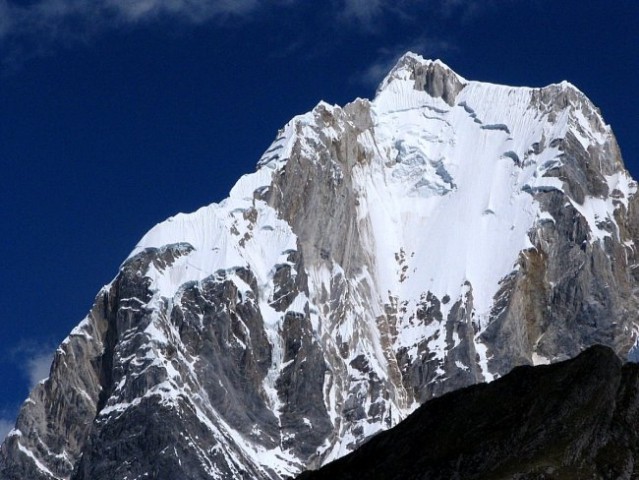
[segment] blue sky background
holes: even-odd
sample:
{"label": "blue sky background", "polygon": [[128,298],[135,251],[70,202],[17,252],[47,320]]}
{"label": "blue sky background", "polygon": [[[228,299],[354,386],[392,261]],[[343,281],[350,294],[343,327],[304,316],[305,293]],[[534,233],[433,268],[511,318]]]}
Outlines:
{"label": "blue sky background", "polygon": [[0,222],[0,439],[5,433],[34,382],[46,376],[53,349],[86,314],[97,291],[114,277],[120,264],[147,230],[170,215],[223,199],[237,178],[252,169],[281,126],[293,116],[310,110],[319,100],[343,104],[357,97],[372,97],[377,83],[406,49],[444,61],[465,78],[534,87],[569,79],[590,97],[616,132],[627,166],[635,178],[639,177],[639,3],[635,0],[412,0],[92,0],[0,0]]}

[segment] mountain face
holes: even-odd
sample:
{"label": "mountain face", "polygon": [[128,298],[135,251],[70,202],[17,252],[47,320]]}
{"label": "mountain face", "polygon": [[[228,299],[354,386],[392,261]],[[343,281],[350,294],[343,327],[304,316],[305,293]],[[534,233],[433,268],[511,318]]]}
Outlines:
{"label": "mountain face", "polygon": [[606,347],[596,346],[587,350],[574,359],[552,365],[518,367],[493,383],[476,385],[450,393],[426,403],[393,429],[379,434],[354,452],[316,471],[302,474],[297,480],[353,480],[374,479],[397,480],[444,480],[457,479],[480,480],[514,479],[523,480],[562,480],[585,479],[628,480],[639,476],[639,365],[630,363],[623,365],[613,351]]}
{"label": "mountain face", "polygon": [[284,478],[344,456],[373,434],[397,424],[424,402],[450,391],[502,376],[518,365],[556,362],[576,355],[587,346],[604,343],[625,358],[635,343],[639,326],[637,241],[639,237],[637,186],[624,169],[615,137],[591,102],[568,82],[541,88],[515,88],[465,80],[442,63],[407,53],[386,77],[372,101],[359,99],[343,107],[319,103],[313,110],[290,121],[260,159],[255,173],[241,177],[225,201],[171,218],[149,230],[122,265],[116,278],[99,292],[89,314],[57,349],[49,378],[34,389],[0,450],[0,478],[42,480]]}

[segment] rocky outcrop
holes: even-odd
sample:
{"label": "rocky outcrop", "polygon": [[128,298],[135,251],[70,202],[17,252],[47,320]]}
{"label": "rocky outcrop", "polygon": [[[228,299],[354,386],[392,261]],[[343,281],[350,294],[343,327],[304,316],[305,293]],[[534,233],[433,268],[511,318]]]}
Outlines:
{"label": "rocky outcrop", "polygon": [[429,401],[394,428],[376,436],[354,452],[314,472],[305,472],[297,480],[400,479],[450,479],[454,478],[478,480],[507,479],[551,479],[556,480],[580,478],[618,480],[635,478],[639,471],[639,365],[623,364],[611,349],[595,345],[574,359],[553,365],[533,367],[527,366],[519,367],[493,383],[472,386]]}
{"label": "rocky outcrop", "polygon": [[614,136],[590,101],[567,82],[538,89],[508,87],[465,80],[443,64],[408,53],[386,77],[373,101],[359,99],[342,108],[324,103],[288,123],[259,161],[257,171],[240,179],[225,201],[170,218],[148,231],[122,266],[116,278],[98,294],[93,310],[58,349],[50,377],[32,392],[0,452],[0,479],[132,479],[147,474],[155,478],[283,478],[326,463],[354,450],[373,435],[397,424],[424,402],[469,385],[499,378],[518,365],[562,361],[597,343],[608,345],[624,359],[635,345],[639,323],[636,241],[639,237],[637,187],[625,170]]}

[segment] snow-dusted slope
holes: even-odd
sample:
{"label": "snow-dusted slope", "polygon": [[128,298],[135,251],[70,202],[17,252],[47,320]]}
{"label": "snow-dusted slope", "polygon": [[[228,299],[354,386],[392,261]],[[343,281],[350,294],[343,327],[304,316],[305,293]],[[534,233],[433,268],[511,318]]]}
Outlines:
{"label": "snow-dusted slope", "polygon": [[323,104],[288,123],[259,161],[256,173],[242,176],[225,201],[170,218],[149,231],[125,261],[116,280],[102,290],[91,313],[59,348],[50,379],[36,388],[22,410],[18,423],[2,448],[2,478],[140,479],[145,473],[161,478],[280,478],[346,454],[373,433],[398,423],[424,400],[453,389],[502,375],[518,364],[556,361],[573,355],[592,343],[606,343],[625,356],[637,337],[636,186],[625,171],[613,135],[589,100],[568,82],[539,89],[517,88],[467,81],[441,63],[407,53],[387,76],[373,101],[359,99],[344,107]]}

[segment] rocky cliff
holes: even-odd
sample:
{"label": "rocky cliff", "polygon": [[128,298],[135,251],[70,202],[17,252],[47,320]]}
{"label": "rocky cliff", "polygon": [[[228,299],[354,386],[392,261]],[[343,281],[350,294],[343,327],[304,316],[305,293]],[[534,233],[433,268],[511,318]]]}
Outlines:
{"label": "rocky cliff", "polygon": [[359,99],[343,107],[322,104],[287,123],[259,161],[256,172],[242,177],[223,202],[171,218],[149,230],[122,265],[116,278],[98,293],[92,310],[57,350],[49,378],[34,389],[0,451],[0,479],[137,479],[284,478],[343,456],[373,434],[397,424],[424,401],[459,388],[500,377],[517,365],[547,363],[572,357],[591,344],[607,344],[624,358],[635,345],[639,321],[636,241],[639,237],[637,187],[625,170],[614,135],[591,102],[568,82],[541,88],[509,87],[465,80],[442,63],[407,53],[386,77],[372,101]]}

